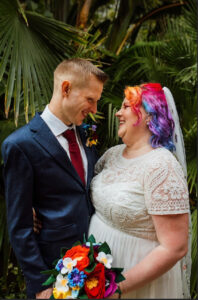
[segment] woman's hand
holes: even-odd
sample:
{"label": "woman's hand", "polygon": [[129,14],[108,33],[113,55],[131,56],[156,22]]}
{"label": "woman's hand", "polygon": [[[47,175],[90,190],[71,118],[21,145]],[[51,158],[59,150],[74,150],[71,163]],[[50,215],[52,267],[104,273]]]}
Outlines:
{"label": "woman's hand", "polygon": [[119,293],[115,293],[109,297],[106,298],[108,299],[119,299]]}
{"label": "woman's hand", "polygon": [[36,299],[49,299],[51,297],[53,289],[52,287],[49,288],[40,292],[36,294]]}
{"label": "woman's hand", "polygon": [[40,220],[38,219],[34,208],[32,208],[33,212],[33,229],[36,234],[39,234],[42,227],[42,224]]}
{"label": "woman's hand", "polygon": [[188,243],[188,213],[183,214],[165,215],[152,215],[152,219],[155,227],[159,245],[154,248],[151,252],[136,265],[126,272],[124,274],[125,280],[119,283],[121,289],[123,293],[127,293],[135,290],[142,287],[147,284],[159,277],[169,270],[187,253]]}

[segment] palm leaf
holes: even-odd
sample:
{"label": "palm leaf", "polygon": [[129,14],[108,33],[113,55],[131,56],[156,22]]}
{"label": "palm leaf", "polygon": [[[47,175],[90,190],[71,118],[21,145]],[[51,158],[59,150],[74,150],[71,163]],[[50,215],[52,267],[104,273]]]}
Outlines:
{"label": "palm leaf", "polygon": [[3,0],[0,3],[0,55],[1,59],[0,68],[0,82],[3,78],[6,82],[5,95],[5,113],[7,118],[14,98],[14,113],[15,123],[17,124],[18,120],[20,103],[23,98],[25,115],[27,123],[29,114],[34,115],[36,105],[41,110],[50,99],[52,91],[52,79],[53,71],[58,63],[65,57],[70,57],[75,51],[74,43],[86,43],[82,36],[88,35],[68,25],[50,18],[45,17],[33,12],[24,12],[18,0],[9,1]]}
{"label": "palm leaf", "polygon": [[184,129],[184,137],[186,152],[187,159],[188,179],[189,191],[191,194],[194,190],[197,197],[197,162],[196,158],[197,138],[197,118],[195,117],[193,121],[193,122],[188,130]]}
{"label": "palm leaf", "polygon": [[192,295],[196,296],[197,294],[196,286],[197,284],[197,209],[195,209],[192,214],[191,216],[192,226],[192,247],[191,254],[192,260],[191,277],[191,297]]}

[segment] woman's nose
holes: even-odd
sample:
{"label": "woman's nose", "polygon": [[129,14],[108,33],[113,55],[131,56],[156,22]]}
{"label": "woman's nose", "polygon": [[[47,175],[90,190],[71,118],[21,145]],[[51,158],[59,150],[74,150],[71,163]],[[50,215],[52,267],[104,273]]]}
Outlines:
{"label": "woman's nose", "polygon": [[116,117],[119,117],[121,114],[121,110],[122,109],[118,110],[115,114]]}

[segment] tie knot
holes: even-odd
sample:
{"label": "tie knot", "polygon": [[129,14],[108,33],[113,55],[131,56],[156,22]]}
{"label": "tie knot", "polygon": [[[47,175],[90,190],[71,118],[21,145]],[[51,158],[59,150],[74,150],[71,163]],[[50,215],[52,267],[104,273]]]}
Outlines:
{"label": "tie knot", "polygon": [[75,134],[74,129],[70,129],[66,130],[63,134],[63,136],[67,139],[69,143],[76,143],[76,138]]}

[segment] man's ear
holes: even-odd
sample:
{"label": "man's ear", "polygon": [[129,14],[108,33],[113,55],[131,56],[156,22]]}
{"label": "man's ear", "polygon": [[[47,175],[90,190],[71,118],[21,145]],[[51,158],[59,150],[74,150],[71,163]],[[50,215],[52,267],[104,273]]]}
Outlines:
{"label": "man's ear", "polygon": [[68,96],[70,92],[71,88],[71,83],[68,81],[64,81],[62,84],[62,93],[63,97]]}

